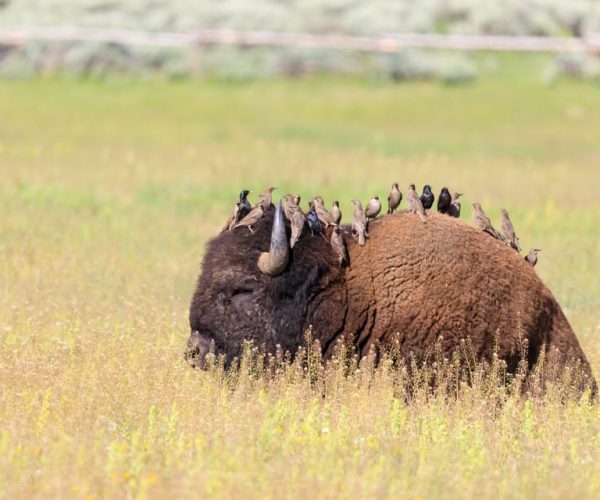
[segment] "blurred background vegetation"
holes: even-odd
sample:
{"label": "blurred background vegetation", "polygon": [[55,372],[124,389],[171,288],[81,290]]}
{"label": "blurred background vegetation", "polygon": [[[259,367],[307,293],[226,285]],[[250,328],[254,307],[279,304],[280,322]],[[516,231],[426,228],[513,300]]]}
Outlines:
{"label": "blurred background vegetation", "polygon": [[[559,0],[431,0],[415,2],[410,0],[376,0],[366,3],[353,0],[253,1],[130,0],[126,2],[93,0],[3,0],[0,4],[0,27],[31,26],[110,28],[158,32],[181,32],[199,29],[257,30],[316,34],[379,35],[387,33],[419,33],[552,36],[573,37],[600,32],[600,4],[592,0],[563,1]],[[277,75],[300,76],[314,74],[370,75],[397,80],[437,79],[450,83],[470,82],[478,77],[479,67],[470,55],[453,52],[406,49],[396,53],[371,55],[325,49],[208,47],[189,49],[129,46],[111,42],[67,42],[59,44],[40,41],[30,41],[16,50],[0,49],[0,76],[15,78],[57,72],[70,74],[103,76],[116,73],[127,73],[147,77],[161,75],[171,78],[193,78],[208,76],[229,80],[249,80]],[[600,79],[600,63],[597,57],[584,54],[563,54],[548,63],[542,72],[545,79],[552,80],[562,75],[595,80]]]}

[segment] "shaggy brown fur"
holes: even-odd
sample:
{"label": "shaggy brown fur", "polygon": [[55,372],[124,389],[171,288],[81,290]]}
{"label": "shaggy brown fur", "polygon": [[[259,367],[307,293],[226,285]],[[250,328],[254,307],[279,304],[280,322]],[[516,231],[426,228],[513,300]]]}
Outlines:
{"label": "shaggy brown fur", "polygon": [[561,353],[581,359],[590,373],[586,358],[574,333],[555,299],[531,267],[522,258],[503,243],[457,219],[430,212],[425,226],[417,218],[400,214],[387,216],[370,224],[370,243],[364,247],[349,243],[350,265],[346,278],[350,309],[344,330],[353,334],[358,348],[363,355],[376,340],[384,344],[398,340],[404,354],[414,353],[418,359],[424,357],[441,335],[443,350],[448,353],[457,347],[462,339],[469,337],[477,356],[483,359],[490,359],[497,338],[498,355],[507,361],[510,370],[515,370],[519,359],[520,334],[529,342],[529,362],[535,362],[543,346],[560,349]]}
{"label": "shaggy brown fur", "polygon": [[218,351],[230,356],[238,355],[244,338],[273,350],[277,344],[293,352],[303,343],[303,331],[311,324],[326,356],[330,355],[336,340],[342,337],[351,339],[362,356],[376,341],[384,346],[398,343],[402,354],[423,360],[441,336],[442,350],[449,355],[460,345],[461,339],[469,338],[479,359],[490,359],[497,339],[497,354],[507,361],[509,371],[515,371],[519,358],[520,335],[529,341],[529,363],[535,362],[543,346],[580,359],[586,372],[591,376],[591,370],[574,333],[555,299],[529,264],[506,245],[460,220],[432,212],[428,213],[427,224],[422,224],[418,217],[405,213],[387,215],[370,222],[368,244],[361,246],[349,235],[345,236],[350,264],[340,271],[327,239],[312,236],[306,230],[292,251],[290,264],[282,276],[272,277],[260,273],[256,266],[258,255],[268,249],[274,209],[270,208],[255,227],[255,235],[241,229],[226,232],[210,242],[190,310],[190,328],[214,340]]}

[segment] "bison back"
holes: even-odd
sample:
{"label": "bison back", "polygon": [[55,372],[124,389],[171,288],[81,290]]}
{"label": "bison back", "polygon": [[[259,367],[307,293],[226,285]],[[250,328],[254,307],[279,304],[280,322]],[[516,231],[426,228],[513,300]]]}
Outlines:
{"label": "bison back", "polygon": [[509,369],[515,369],[520,358],[524,338],[528,343],[528,355],[530,363],[534,363],[544,345],[547,349],[556,348],[564,355],[580,359],[586,372],[591,373],[587,360],[572,329],[554,297],[523,257],[502,242],[458,219],[430,212],[424,224],[414,214],[400,213],[385,216],[369,224],[369,238],[365,247],[349,242],[350,266],[346,272],[349,312],[344,332],[353,337],[361,355],[365,354],[374,343],[399,345],[402,353],[424,359],[439,341],[445,353],[451,353],[466,338],[478,359],[489,359],[494,351],[508,362]]}

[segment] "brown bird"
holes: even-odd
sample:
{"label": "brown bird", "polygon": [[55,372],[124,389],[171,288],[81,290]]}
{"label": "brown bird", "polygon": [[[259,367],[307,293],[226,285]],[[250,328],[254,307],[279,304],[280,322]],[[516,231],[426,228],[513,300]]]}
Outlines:
{"label": "brown bird", "polygon": [[301,236],[304,228],[305,222],[305,216],[300,207],[296,207],[298,208],[293,212],[290,222],[291,222],[291,230],[290,247],[293,248],[296,243]]}
{"label": "brown bird", "polygon": [[239,222],[240,214],[240,204],[237,200],[234,204],[233,210],[231,214],[228,218],[221,232],[226,232],[224,231],[231,230]]}
{"label": "brown bird", "polygon": [[402,194],[398,187],[398,183],[394,182],[392,185],[391,190],[388,196],[388,208],[387,213],[390,214],[396,210],[400,204],[402,200]]}
{"label": "brown bird", "polygon": [[538,257],[538,253],[542,251],[541,249],[535,249],[535,248],[530,250],[526,256],[524,257],[525,261],[527,261],[534,268],[537,263]]}
{"label": "brown bird", "polygon": [[340,269],[346,261],[347,263],[347,254],[345,245],[344,240],[339,227],[335,226],[332,232],[330,240],[331,246],[338,258],[339,265]]}
{"label": "brown bird", "polygon": [[377,217],[381,210],[381,203],[377,195],[374,196],[368,203],[365,210],[365,216],[369,219],[373,219]]}
{"label": "brown bird", "polygon": [[299,208],[298,205],[294,203],[294,196],[290,194],[286,194],[285,197],[284,209],[284,213],[287,219],[290,221],[292,220],[292,217],[296,210]]}
{"label": "brown bird", "polygon": [[324,205],[324,199],[320,196],[316,196],[313,201],[314,203],[314,208],[319,220],[324,224],[326,228],[331,225],[336,225],[333,217],[327,210]]}
{"label": "brown bird", "polygon": [[278,188],[275,187],[268,187],[264,192],[255,206],[260,205],[258,204],[262,205],[263,209],[266,210],[271,206],[272,202],[272,192]]}
{"label": "brown bird", "polygon": [[450,205],[447,209],[446,213],[452,217],[458,218],[460,217],[461,209],[461,204],[459,200],[459,199],[462,195],[462,193],[458,193],[454,192],[452,196],[452,200]]}
{"label": "brown bird", "polygon": [[504,240],[501,234],[493,227],[489,218],[485,213],[481,207],[480,203],[473,203],[474,210],[473,213],[473,221],[477,227],[481,230],[502,241]]}
{"label": "brown bird", "polygon": [[515,250],[520,253],[521,249],[519,243],[519,239],[516,235],[513,225],[511,221],[508,213],[506,209],[501,209],[502,216],[501,229],[502,234],[507,243]]}
{"label": "brown bird", "polygon": [[352,220],[352,230],[358,237],[358,241],[360,246],[365,246],[365,238],[368,237],[367,230],[367,220],[362,208],[361,202],[357,200],[352,200],[355,207]]}
{"label": "brown bird", "polygon": [[426,220],[425,210],[418,194],[416,191],[415,184],[410,184],[409,189],[407,195],[407,202],[408,206],[412,213],[416,213],[424,224]]}
{"label": "brown bird", "polygon": [[332,207],[330,211],[330,215],[331,215],[335,224],[339,225],[341,221],[342,215],[339,205],[339,201],[334,201],[332,205]]}
{"label": "brown bird", "polygon": [[246,217],[237,223],[233,228],[243,226],[247,227],[253,234],[252,226],[258,222],[262,218],[264,214],[264,210],[263,205],[259,203],[254,207]]}

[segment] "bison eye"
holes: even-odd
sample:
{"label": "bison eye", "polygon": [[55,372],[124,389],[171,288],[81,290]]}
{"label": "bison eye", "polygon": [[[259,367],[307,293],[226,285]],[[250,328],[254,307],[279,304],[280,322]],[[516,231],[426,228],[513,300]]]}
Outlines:
{"label": "bison eye", "polygon": [[245,305],[252,300],[254,289],[238,287],[233,290],[231,294],[231,304],[238,308]]}

